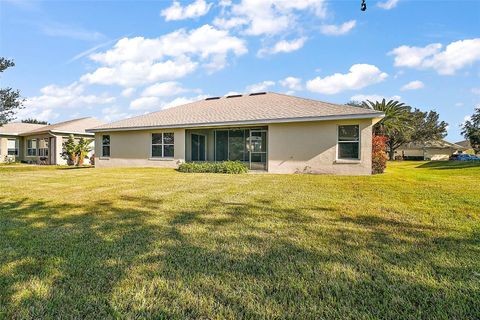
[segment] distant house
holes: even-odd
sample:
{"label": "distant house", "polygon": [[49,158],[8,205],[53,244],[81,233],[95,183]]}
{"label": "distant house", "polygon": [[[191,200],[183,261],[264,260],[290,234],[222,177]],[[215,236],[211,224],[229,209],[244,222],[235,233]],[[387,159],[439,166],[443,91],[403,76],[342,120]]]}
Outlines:
{"label": "distant house", "polygon": [[418,142],[414,142],[405,144],[399,147],[395,152],[395,159],[414,160],[448,160],[452,154],[464,152],[466,148],[460,145],[456,144],[443,140],[437,140],[439,141]]}
{"label": "distant house", "polygon": [[243,162],[252,170],[261,170],[273,173],[323,173],[361,175],[371,174],[372,126],[384,116],[382,112],[361,108],[323,102],[281,94],[264,92],[260,93],[214,97],[172,108],[99,126],[86,131],[95,133],[96,145],[96,167],[177,167],[179,163],[186,161],[216,161],[235,160]]}
{"label": "distant house", "polygon": [[464,153],[473,154],[475,154],[475,152],[472,147],[470,143],[471,142],[467,140],[463,140],[463,141],[456,142],[455,144],[459,145],[465,148],[465,149]]}
{"label": "distant house", "polygon": [[66,164],[66,161],[61,157],[63,141],[72,133],[77,140],[82,137],[89,138],[93,138],[93,134],[85,131],[88,128],[103,124],[103,122],[91,117],[71,120],[50,125],[45,125],[22,123],[9,123],[0,127],[0,162],[4,162],[9,158],[19,161],[32,163],[55,164]]}

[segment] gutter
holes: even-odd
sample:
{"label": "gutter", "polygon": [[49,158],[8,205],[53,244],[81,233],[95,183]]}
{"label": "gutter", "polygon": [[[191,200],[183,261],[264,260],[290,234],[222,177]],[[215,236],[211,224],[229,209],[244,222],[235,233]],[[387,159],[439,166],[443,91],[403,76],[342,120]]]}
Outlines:
{"label": "gutter", "polygon": [[173,125],[141,126],[117,128],[98,128],[87,129],[86,132],[93,133],[99,132],[120,131],[131,131],[146,130],[159,129],[182,128],[211,127],[221,126],[244,125],[264,124],[281,123],[313,122],[316,121],[342,120],[359,119],[383,118],[386,114],[378,112],[370,113],[351,115],[353,114],[312,117],[282,118],[272,119],[239,121],[214,122],[208,123],[197,123]]}

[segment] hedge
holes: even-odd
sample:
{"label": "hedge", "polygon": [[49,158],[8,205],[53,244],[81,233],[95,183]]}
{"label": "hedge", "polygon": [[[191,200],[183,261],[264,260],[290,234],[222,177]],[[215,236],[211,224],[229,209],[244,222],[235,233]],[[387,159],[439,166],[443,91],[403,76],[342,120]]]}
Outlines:
{"label": "hedge", "polygon": [[182,172],[191,173],[217,173],[236,174],[247,173],[248,169],[246,165],[239,161],[225,161],[223,162],[189,162],[183,163],[179,165],[178,171]]}

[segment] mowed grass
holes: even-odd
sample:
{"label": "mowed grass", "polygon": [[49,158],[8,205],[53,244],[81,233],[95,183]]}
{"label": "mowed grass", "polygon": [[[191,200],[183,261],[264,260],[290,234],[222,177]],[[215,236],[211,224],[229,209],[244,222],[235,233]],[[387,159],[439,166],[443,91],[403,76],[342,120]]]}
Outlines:
{"label": "mowed grass", "polygon": [[205,319],[262,318],[317,319],[480,319],[480,166],[467,163],[391,162],[386,174],[366,177],[250,174],[244,175],[186,174],[167,169],[72,169],[45,167],[0,167],[0,318],[17,319],[201,318]]}

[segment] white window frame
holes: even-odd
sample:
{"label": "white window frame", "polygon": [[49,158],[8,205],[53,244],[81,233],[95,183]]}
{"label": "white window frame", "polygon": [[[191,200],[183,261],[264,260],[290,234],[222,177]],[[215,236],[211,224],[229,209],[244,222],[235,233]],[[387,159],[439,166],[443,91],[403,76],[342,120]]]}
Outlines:
{"label": "white window frame", "polygon": [[[360,125],[358,124],[341,124],[337,125],[337,141],[336,160],[339,161],[360,161],[361,159],[361,134]],[[358,128],[359,138],[358,136],[358,141],[353,140],[345,141],[340,141],[339,138],[340,131],[339,130],[340,126],[357,126]],[[342,143],[358,143],[358,157],[356,158],[341,158],[339,157],[340,149],[340,144]]]}
{"label": "white window frame", "polygon": [[[102,140],[101,147],[101,157],[104,158],[110,158],[111,152],[111,136],[110,134],[106,135],[101,135],[101,142]],[[108,155],[104,155],[104,147],[109,147],[109,153]],[[107,136],[109,137],[109,142],[108,144],[104,144],[104,137]]]}
{"label": "white window frame", "polygon": [[[35,157],[37,156],[38,140],[38,139],[34,138],[36,139],[27,139],[26,148],[26,153],[27,157]],[[33,141],[35,141],[35,148],[29,148],[29,141],[32,141],[32,145],[33,145]],[[34,154],[30,154],[29,150],[31,150],[35,151]]]}
{"label": "white window frame", "polygon": [[[8,155],[12,156],[10,153],[10,150],[14,150],[14,152],[13,156],[15,156],[19,156],[19,140],[17,139],[7,139],[7,155]],[[13,141],[15,142],[15,148],[9,148],[8,143],[8,142]]]}
{"label": "white window frame", "polygon": [[[164,156],[164,146],[172,146],[175,148],[175,136],[174,132],[152,132],[150,136],[150,158],[153,159],[174,159],[175,154],[175,150],[174,151],[174,155],[172,156]],[[172,134],[174,138],[174,143],[172,144],[168,144],[164,143],[164,135],[166,134]],[[161,156],[154,156],[153,153],[153,146],[161,146]],[[161,136],[161,143],[153,143],[153,135],[155,134],[160,134]]]}
{"label": "white window frame", "polygon": [[[45,139],[37,139],[38,141],[38,156],[41,157],[47,157],[50,155],[48,154],[49,148],[49,139],[47,138],[43,138]],[[40,148],[40,140],[44,140],[44,144],[47,146],[43,148]]]}

